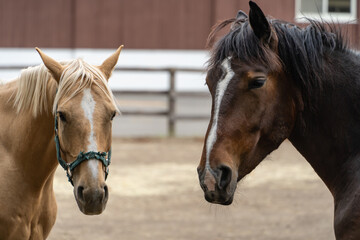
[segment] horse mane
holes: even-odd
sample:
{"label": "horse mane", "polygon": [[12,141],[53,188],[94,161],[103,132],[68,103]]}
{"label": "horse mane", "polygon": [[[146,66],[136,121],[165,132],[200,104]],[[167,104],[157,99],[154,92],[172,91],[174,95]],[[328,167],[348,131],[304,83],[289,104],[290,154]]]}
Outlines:
{"label": "horse mane", "polygon": [[[327,50],[339,50],[343,51],[348,49],[348,45],[343,36],[341,29],[333,23],[319,22],[311,19],[307,19],[310,23],[307,27],[302,28],[290,23],[274,19],[268,19],[269,22],[276,34],[279,42],[279,54],[281,58],[283,48],[294,48],[296,56],[285,56],[292,59],[293,61],[298,60],[300,63],[308,59],[309,65],[313,65],[314,61]],[[210,68],[220,63],[230,55],[234,56],[247,63],[253,61],[260,62],[266,66],[272,64],[267,60],[275,61],[268,58],[273,56],[268,51],[268,47],[256,37],[251,28],[249,21],[243,19],[239,20],[234,18],[222,21],[213,27],[206,44],[210,46],[218,32],[231,23],[233,29],[218,41],[213,49],[211,57],[208,63],[208,67]]]}
{"label": "horse mane", "polygon": [[51,75],[43,64],[42,65],[27,68],[22,70],[20,76],[17,81],[17,91],[14,97],[14,106],[18,113],[22,111],[29,110],[32,112],[33,116],[37,116],[38,113],[42,113],[43,111],[48,109],[47,92],[48,81],[51,77]]}
{"label": "horse mane", "polygon": [[[264,43],[255,36],[248,20],[229,19],[222,22],[214,27],[208,38],[208,43],[212,42],[216,33],[227,25],[231,23],[232,25],[230,32],[220,39],[213,48],[211,56],[208,62],[208,70],[221,63],[227,57],[232,56],[240,60],[240,62],[251,66],[262,65],[271,71],[276,69],[279,61],[283,70],[293,81],[301,91],[306,104],[311,108],[316,106],[317,102],[322,94],[324,83],[326,80],[326,88],[335,88],[339,79],[334,76],[333,67],[341,63],[343,72],[351,72],[346,70],[350,68],[350,65],[360,61],[360,55],[356,51],[349,48],[348,43],[344,37],[340,27],[334,23],[320,22],[308,19],[309,25],[303,28],[301,28],[293,24],[274,19],[268,19],[273,32],[277,38],[277,53],[270,49],[269,45]],[[343,59],[342,63],[337,57]]]}
{"label": "horse mane", "polygon": [[272,25],[275,29],[279,40],[278,51],[279,57],[286,66],[284,69],[287,74],[291,77],[302,91],[305,96],[312,94],[316,89],[318,93],[322,92],[324,80],[330,86],[334,85],[336,79],[329,77],[323,77],[333,72],[333,69],[329,69],[331,65],[325,64],[324,63],[329,61],[331,55],[339,53],[343,56],[347,54],[351,55],[352,51],[349,49],[347,40],[343,37],[343,33],[339,26],[338,26],[333,23],[319,22],[314,20],[308,19],[310,23],[306,28],[300,28],[295,25],[280,21],[273,21]]}
{"label": "horse mane", "polygon": [[[48,92],[51,87],[49,84],[56,83],[57,87],[57,91],[53,102],[52,113],[56,115],[56,109],[60,99],[64,99],[65,102],[67,102],[79,93],[86,88],[91,87],[93,83],[100,88],[105,95],[113,104],[117,111],[119,111],[116,104],[112,93],[103,74],[96,68],[81,59],[78,59],[67,62],[60,63],[66,66],[62,74],[58,86],[54,79],[50,80],[52,77],[47,68],[43,64],[22,70],[20,76],[17,81],[17,90],[14,99],[14,106],[18,112],[30,110],[35,118],[40,113],[45,112],[49,109],[48,102]],[[75,92],[71,90],[75,88]]]}

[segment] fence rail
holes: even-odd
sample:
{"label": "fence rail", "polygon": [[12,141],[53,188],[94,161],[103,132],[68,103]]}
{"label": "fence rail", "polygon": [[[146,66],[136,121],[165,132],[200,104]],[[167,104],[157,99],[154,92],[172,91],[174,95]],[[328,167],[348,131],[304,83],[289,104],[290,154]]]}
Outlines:
{"label": "fence rail", "polygon": [[[163,111],[152,111],[132,110],[122,111],[122,114],[126,115],[143,116],[163,116],[167,117],[168,132],[168,136],[173,137],[175,134],[175,127],[176,121],[181,120],[205,120],[209,119],[209,115],[178,115],[176,112],[176,102],[178,97],[209,97],[209,94],[206,92],[196,91],[186,91],[177,92],[175,88],[176,80],[176,73],[181,72],[197,72],[201,73],[204,72],[204,69],[196,68],[152,68],[130,67],[116,67],[113,71],[120,72],[164,72],[168,73],[169,89],[161,91],[127,90],[112,90],[115,96],[124,94],[129,95],[152,95],[167,96],[167,109]],[[0,66],[0,70],[18,70],[23,69],[29,67],[27,66],[14,65],[8,66]]]}

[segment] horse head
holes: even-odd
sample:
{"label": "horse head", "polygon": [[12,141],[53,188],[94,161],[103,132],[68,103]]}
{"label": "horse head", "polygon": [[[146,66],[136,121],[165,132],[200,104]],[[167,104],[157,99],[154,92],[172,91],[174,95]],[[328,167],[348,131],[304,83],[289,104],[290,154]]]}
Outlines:
{"label": "horse head", "polygon": [[53,105],[53,112],[55,120],[55,136],[57,148],[57,156],[60,163],[67,172],[70,181],[74,187],[74,193],[78,206],[83,213],[88,215],[99,214],[104,210],[109,196],[108,188],[105,182],[108,171],[108,166],[110,162],[112,129],[112,121],[118,110],[108,85],[108,80],[117,62],[122,46],[116,52],[103,62],[102,66],[93,66],[79,59],[63,64],[58,62],[46,55],[39,49],[37,49],[45,65],[58,85],[56,94]]}
{"label": "horse head", "polygon": [[253,170],[266,156],[280,145],[290,134],[295,121],[294,104],[292,97],[292,86],[285,80],[281,62],[278,57],[277,50],[278,39],[273,28],[259,7],[251,1],[249,16],[242,12],[238,13],[237,18],[227,22],[232,24],[230,32],[219,41],[212,51],[206,82],[212,97],[212,106],[211,117],[207,131],[202,155],[198,169],[199,179],[207,201],[226,205],[232,203],[237,184],[242,178]]}

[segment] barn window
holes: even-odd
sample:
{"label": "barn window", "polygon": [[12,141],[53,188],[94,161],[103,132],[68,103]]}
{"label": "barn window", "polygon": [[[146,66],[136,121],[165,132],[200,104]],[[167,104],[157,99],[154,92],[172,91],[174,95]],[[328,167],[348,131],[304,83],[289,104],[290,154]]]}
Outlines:
{"label": "barn window", "polygon": [[305,21],[304,17],[315,19],[322,19],[326,21],[345,22],[349,22],[353,21],[357,19],[356,12],[356,0],[296,0],[296,20],[300,22]]}

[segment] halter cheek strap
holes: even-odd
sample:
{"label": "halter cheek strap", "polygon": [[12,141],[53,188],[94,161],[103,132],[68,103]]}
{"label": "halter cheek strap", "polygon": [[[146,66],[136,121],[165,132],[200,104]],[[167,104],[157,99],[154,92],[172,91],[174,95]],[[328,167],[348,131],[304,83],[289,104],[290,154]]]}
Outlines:
{"label": "halter cheek strap", "polygon": [[68,163],[64,160],[62,159],[60,151],[61,150],[60,145],[60,143],[58,133],[58,122],[56,114],[55,116],[55,135],[56,153],[59,164],[61,165],[66,172],[68,179],[69,182],[73,185],[72,177],[72,173],[75,168],[82,162],[87,160],[96,159],[102,162],[102,163],[105,168],[105,179],[106,181],[109,171],[109,166],[111,162],[111,147],[109,151],[110,152],[93,152],[95,151],[83,152],[81,151],[78,155],[75,161]]}

